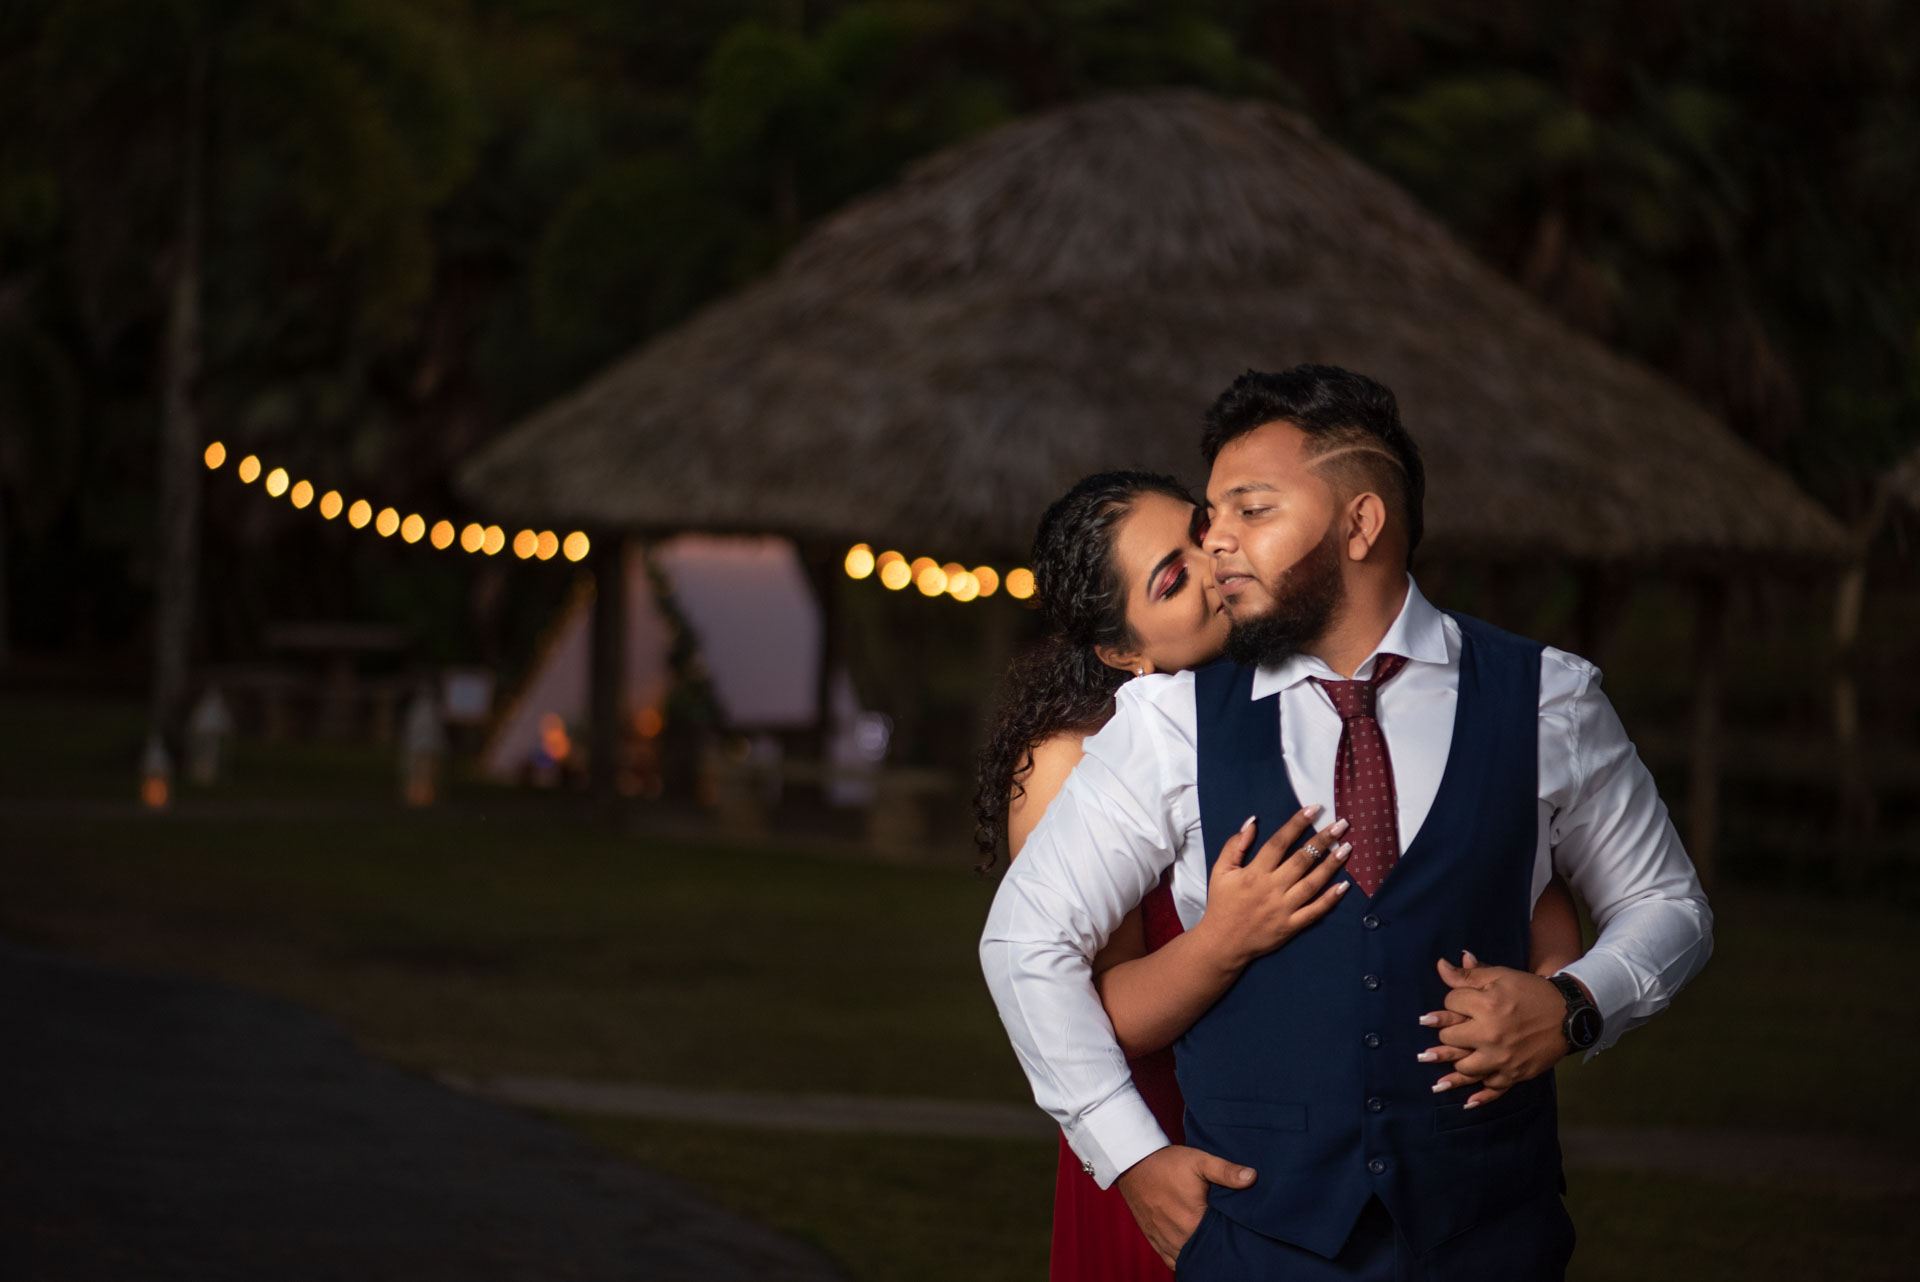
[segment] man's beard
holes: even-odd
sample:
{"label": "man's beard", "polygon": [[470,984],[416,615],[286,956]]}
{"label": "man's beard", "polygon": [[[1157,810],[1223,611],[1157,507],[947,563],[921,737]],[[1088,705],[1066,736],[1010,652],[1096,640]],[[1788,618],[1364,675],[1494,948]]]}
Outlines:
{"label": "man's beard", "polygon": [[1345,598],[1337,527],[1331,527],[1321,542],[1286,571],[1271,588],[1272,604],[1266,612],[1248,618],[1232,617],[1224,649],[1225,656],[1236,665],[1265,668],[1281,664],[1324,635]]}

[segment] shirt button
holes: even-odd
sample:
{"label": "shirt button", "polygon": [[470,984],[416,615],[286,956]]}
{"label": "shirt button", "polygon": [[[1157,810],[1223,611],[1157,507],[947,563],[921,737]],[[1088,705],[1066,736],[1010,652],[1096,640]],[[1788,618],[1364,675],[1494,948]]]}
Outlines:
{"label": "shirt button", "polygon": [[1380,1035],[1376,1032],[1369,1032],[1364,1035],[1363,1041],[1366,1047],[1370,1049],[1376,1049],[1380,1047],[1382,1043]]}
{"label": "shirt button", "polygon": [[1381,981],[1378,975],[1368,974],[1362,977],[1363,986],[1369,990],[1376,990],[1380,987]]}
{"label": "shirt button", "polygon": [[1371,1160],[1367,1164],[1367,1168],[1370,1173],[1377,1176],[1383,1174],[1387,1169],[1387,1163],[1382,1159],[1376,1158]]}
{"label": "shirt button", "polygon": [[1081,1163],[1081,1168],[1086,1175],[1091,1178],[1095,1175],[1094,1166],[1090,1161],[1084,1160]]}
{"label": "shirt button", "polygon": [[1373,930],[1377,930],[1381,924],[1379,919],[1376,915],[1369,913],[1362,918],[1362,924],[1366,929]]}
{"label": "shirt button", "polygon": [[1379,1113],[1385,1109],[1385,1101],[1380,1097],[1370,1097],[1364,1102],[1368,1112]]}

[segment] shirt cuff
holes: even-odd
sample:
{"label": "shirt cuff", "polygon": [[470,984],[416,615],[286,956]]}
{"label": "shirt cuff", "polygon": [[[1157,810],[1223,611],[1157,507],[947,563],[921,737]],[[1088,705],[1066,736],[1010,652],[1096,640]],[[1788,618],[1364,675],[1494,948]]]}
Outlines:
{"label": "shirt cuff", "polygon": [[1124,1089],[1082,1115],[1077,1125],[1066,1131],[1066,1139],[1100,1189],[1109,1188],[1121,1174],[1148,1155],[1170,1144],[1155,1117],[1131,1082]]}
{"label": "shirt cuff", "polygon": [[1632,970],[1625,961],[1596,949],[1565,967],[1558,973],[1577,979],[1587,988],[1602,1018],[1602,1037],[1585,1054],[1584,1059],[1590,1059],[1603,1050],[1610,1048],[1626,1030],[1628,1018],[1640,1001],[1640,986]]}

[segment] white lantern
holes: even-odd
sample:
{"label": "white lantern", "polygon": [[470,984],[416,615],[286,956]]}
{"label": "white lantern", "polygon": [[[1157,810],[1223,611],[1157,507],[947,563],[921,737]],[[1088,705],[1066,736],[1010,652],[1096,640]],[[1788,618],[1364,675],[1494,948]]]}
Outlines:
{"label": "white lantern", "polygon": [[424,684],[417,688],[407,708],[402,730],[400,774],[402,799],[409,806],[429,806],[437,800],[447,743],[437,701],[430,686]]}
{"label": "white lantern", "polygon": [[140,768],[141,781],[140,794],[143,804],[151,809],[165,809],[170,803],[173,768],[171,759],[159,735],[150,735],[143,751]]}
{"label": "white lantern", "polygon": [[217,687],[209,687],[202,695],[189,716],[187,727],[187,775],[197,785],[210,785],[218,782],[223,774],[225,740],[234,733],[234,722],[229,709]]}

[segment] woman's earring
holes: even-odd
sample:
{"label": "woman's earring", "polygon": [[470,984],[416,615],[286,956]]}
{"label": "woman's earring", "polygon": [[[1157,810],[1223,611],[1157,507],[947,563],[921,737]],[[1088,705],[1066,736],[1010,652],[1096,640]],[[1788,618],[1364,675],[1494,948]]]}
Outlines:
{"label": "woman's earring", "polygon": [[1136,676],[1144,675],[1144,668],[1136,668]]}

